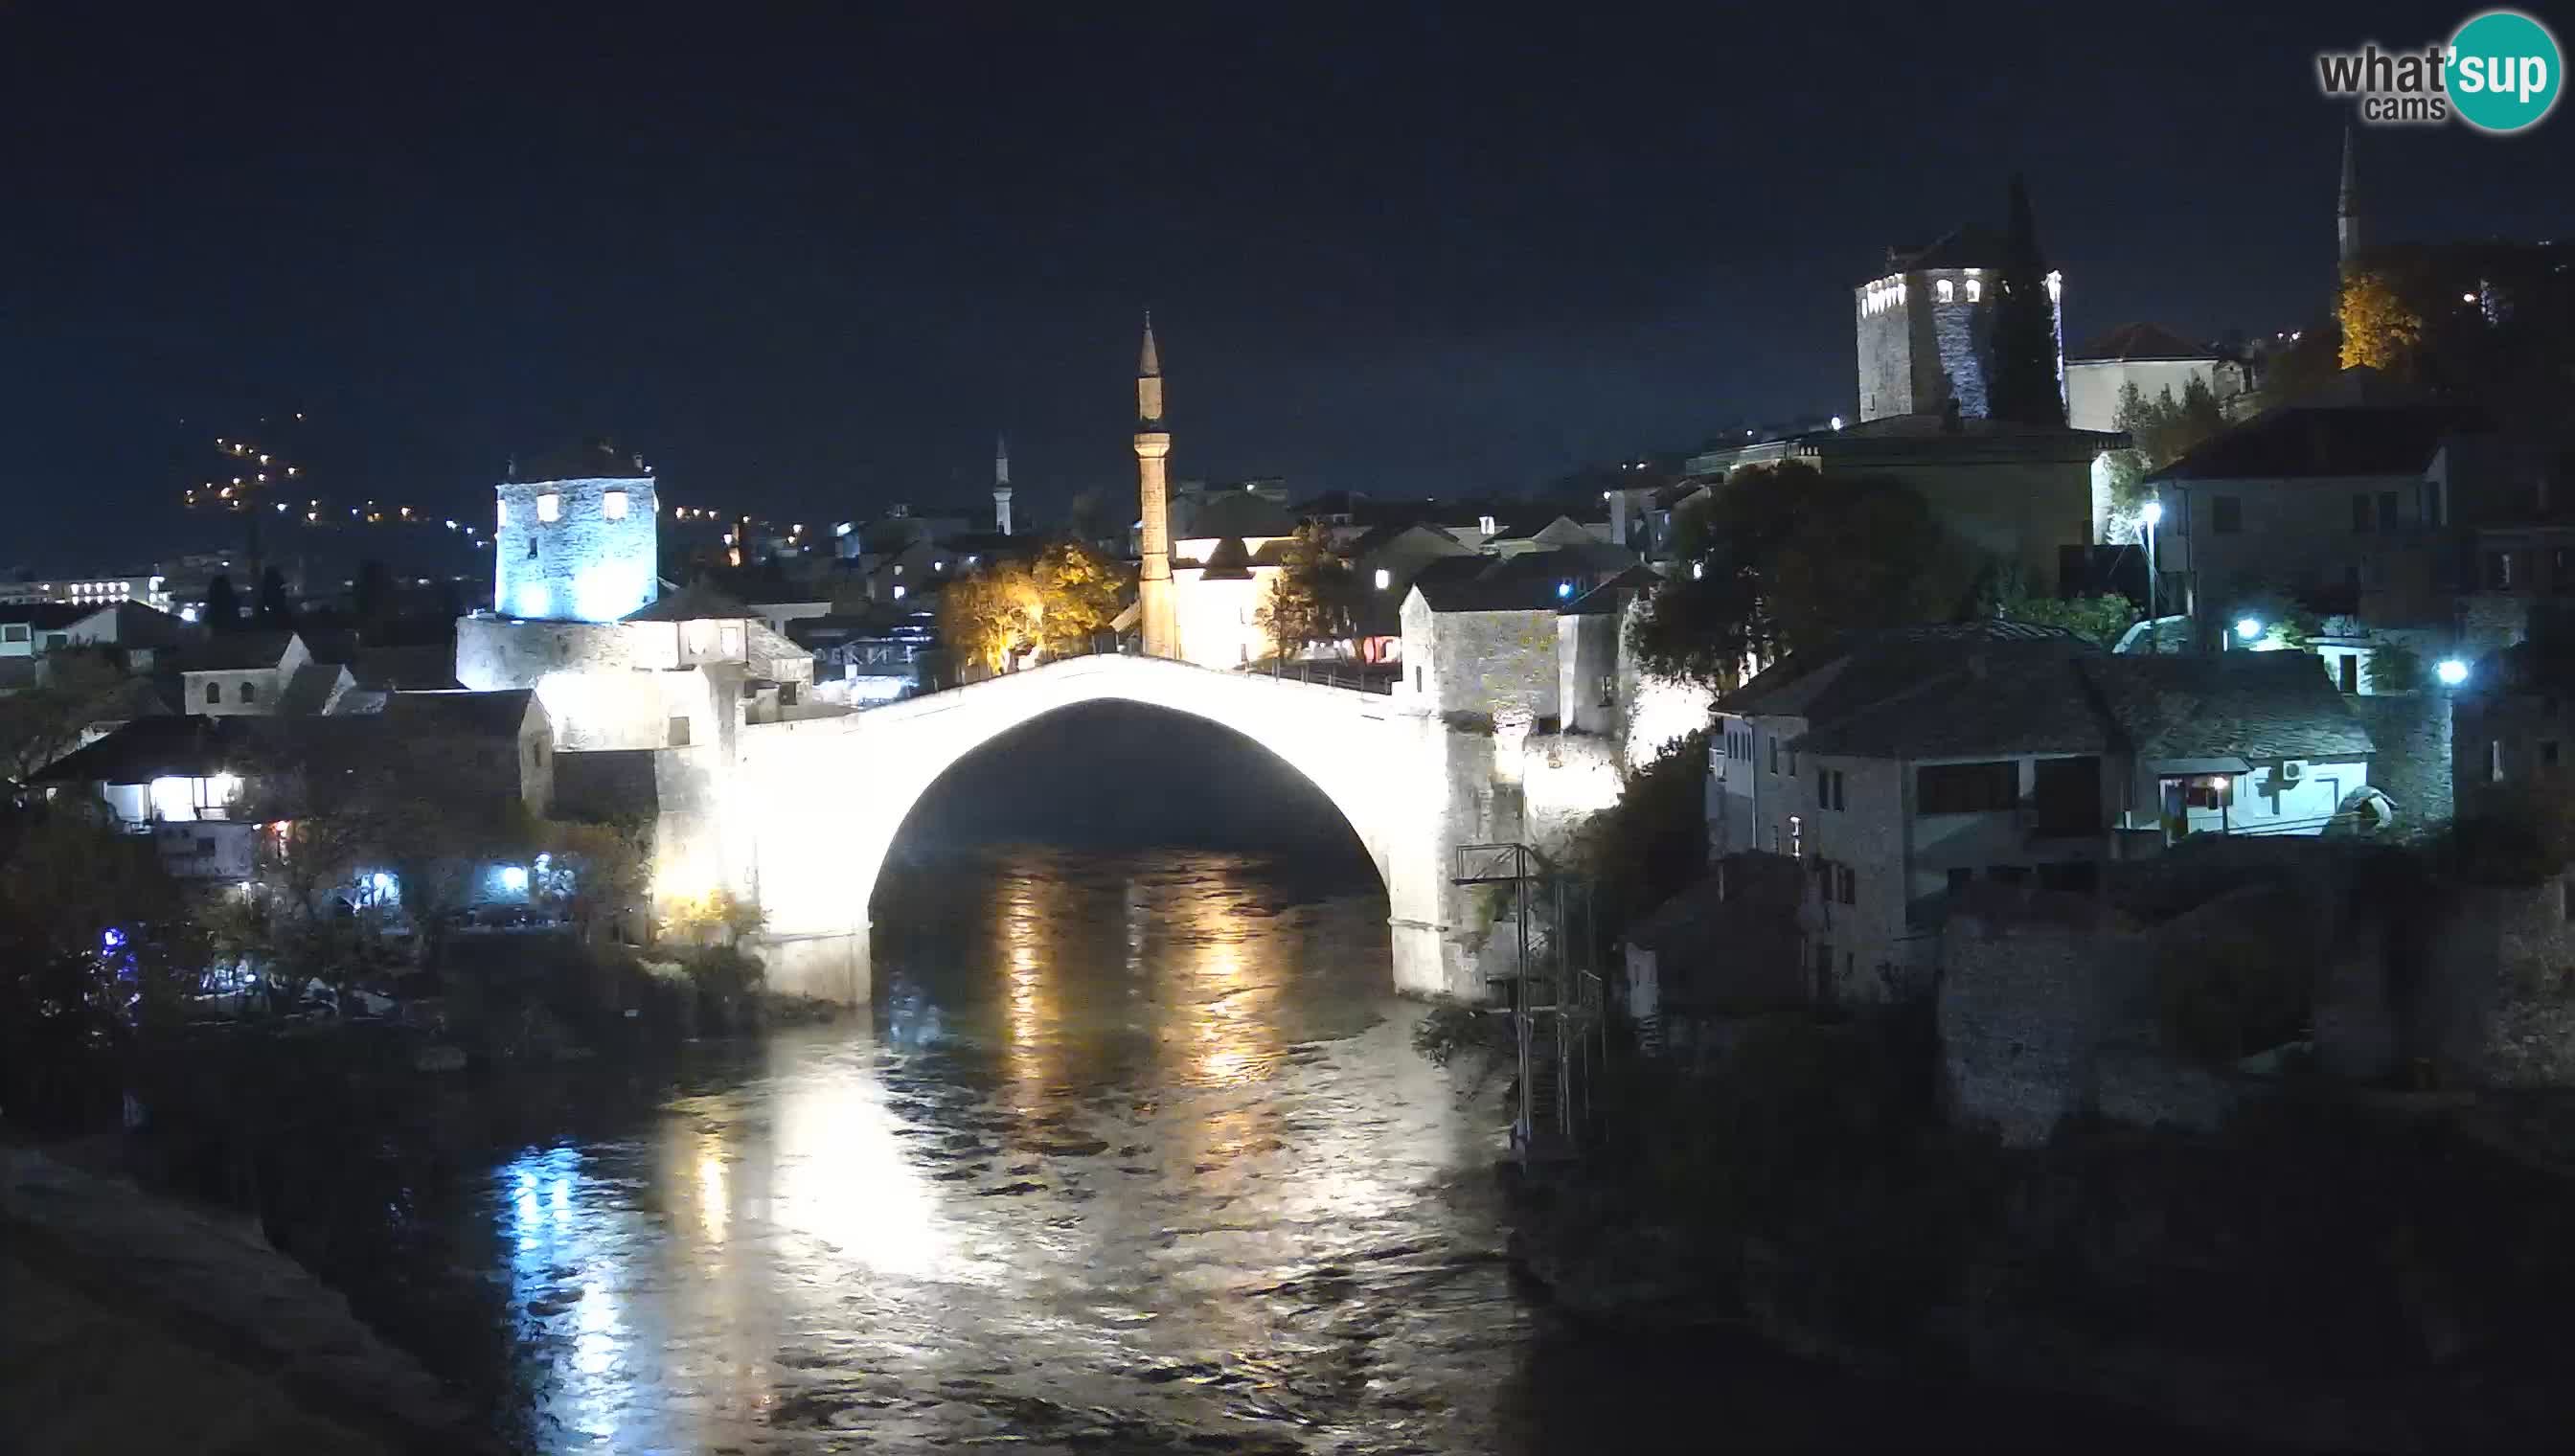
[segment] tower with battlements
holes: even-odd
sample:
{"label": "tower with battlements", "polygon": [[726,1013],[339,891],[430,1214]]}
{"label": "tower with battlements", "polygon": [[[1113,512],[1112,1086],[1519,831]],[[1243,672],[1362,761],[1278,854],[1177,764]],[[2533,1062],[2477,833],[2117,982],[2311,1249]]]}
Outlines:
{"label": "tower with battlements", "polygon": [[1134,442],[1140,470],[1139,621],[1144,656],[1178,660],[1182,655],[1171,569],[1167,463],[1172,441],[1165,423],[1164,385],[1156,340],[1148,313],[1142,341],[1137,384],[1138,414]]}
{"label": "tower with battlements", "polygon": [[992,490],[995,512],[995,531],[1006,538],[1013,534],[1012,500],[1013,491],[1007,442],[1006,437],[997,437],[994,484]]}

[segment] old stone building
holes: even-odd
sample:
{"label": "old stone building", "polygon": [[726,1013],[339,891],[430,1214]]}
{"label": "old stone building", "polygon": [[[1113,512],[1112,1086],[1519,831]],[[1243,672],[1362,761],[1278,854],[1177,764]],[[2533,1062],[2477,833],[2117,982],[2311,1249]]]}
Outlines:
{"label": "old stone building", "polygon": [[[1892,416],[1942,413],[1953,402],[1970,419],[1987,416],[1993,367],[1993,312],[2007,250],[2001,236],[1964,227],[1925,247],[1889,247],[1885,273],[1853,290],[1860,422]],[[2061,275],[2047,273],[2059,381],[2063,378]]]}

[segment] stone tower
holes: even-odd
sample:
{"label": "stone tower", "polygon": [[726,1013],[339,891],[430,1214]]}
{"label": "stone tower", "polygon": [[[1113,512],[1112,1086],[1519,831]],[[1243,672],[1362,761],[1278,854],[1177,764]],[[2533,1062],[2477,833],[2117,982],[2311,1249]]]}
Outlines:
{"label": "stone tower", "polygon": [[2353,129],[2347,124],[2344,132],[2337,214],[2338,265],[2340,272],[2347,274],[2355,267],[2361,248],[2361,214]]}
{"label": "stone tower", "polygon": [[1013,534],[1012,505],[1013,493],[1006,437],[997,437],[994,486],[992,492],[995,509],[995,529],[1001,535],[1007,537]]}
{"label": "stone tower", "polygon": [[[1988,418],[1994,358],[1994,311],[2008,253],[2005,237],[1979,229],[1962,227],[1930,245],[1888,247],[1885,273],[1853,290],[1858,380],[1858,418],[1864,422],[1890,416],[1941,414],[1954,402],[1965,417]],[[2062,277],[2052,269],[2045,273],[2060,381],[2062,377]]]}
{"label": "stone tower", "polygon": [[1167,465],[1172,441],[1164,420],[1164,387],[1157,346],[1148,312],[1142,341],[1137,384],[1138,414],[1134,444],[1140,471],[1140,550],[1139,613],[1143,654],[1148,657],[1179,659],[1181,650],[1170,560]]}
{"label": "stone tower", "polygon": [[658,591],[658,513],[655,478],[637,457],[621,455],[604,441],[593,441],[580,448],[517,464],[497,488],[498,512],[493,544],[495,610],[505,617],[541,621],[614,622],[654,602]]}

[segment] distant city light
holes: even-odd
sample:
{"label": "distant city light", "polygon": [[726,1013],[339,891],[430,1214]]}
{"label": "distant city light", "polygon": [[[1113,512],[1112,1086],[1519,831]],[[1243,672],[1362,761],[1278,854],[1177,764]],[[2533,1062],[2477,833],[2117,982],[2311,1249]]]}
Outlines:
{"label": "distant city light", "polygon": [[2261,636],[2263,629],[2262,623],[2250,616],[2238,620],[2234,627],[2238,635],[2243,640],[2249,642]]}
{"label": "distant city light", "polygon": [[2435,670],[2437,679],[2443,686],[2454,687],[2462,685],[2470,674],[2466,663],[2457,659],[2445,659],[2438,663]]}

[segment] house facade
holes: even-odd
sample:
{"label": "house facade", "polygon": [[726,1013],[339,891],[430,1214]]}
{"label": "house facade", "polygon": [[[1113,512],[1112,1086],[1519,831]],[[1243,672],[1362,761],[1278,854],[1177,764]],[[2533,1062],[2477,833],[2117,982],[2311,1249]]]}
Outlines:
{"label": "house facade", "polygon": [[1710,764],[1711,852],[1765,851],[1794,858],[1809,870],[1803,957],[1819,999],[1888,1000],[1918,993],[1934,970],[1946,909],[1978,881],[2082,892],[2096,887],[2102,860],[2151,854],[2187,833],[2319,834],[2367,780],[2373,744],[2314,657],[2292,653],[2116,658],[2070,636],[2004,622],[1857,635],[1832,650],[1795,655],[1718,702]]}

